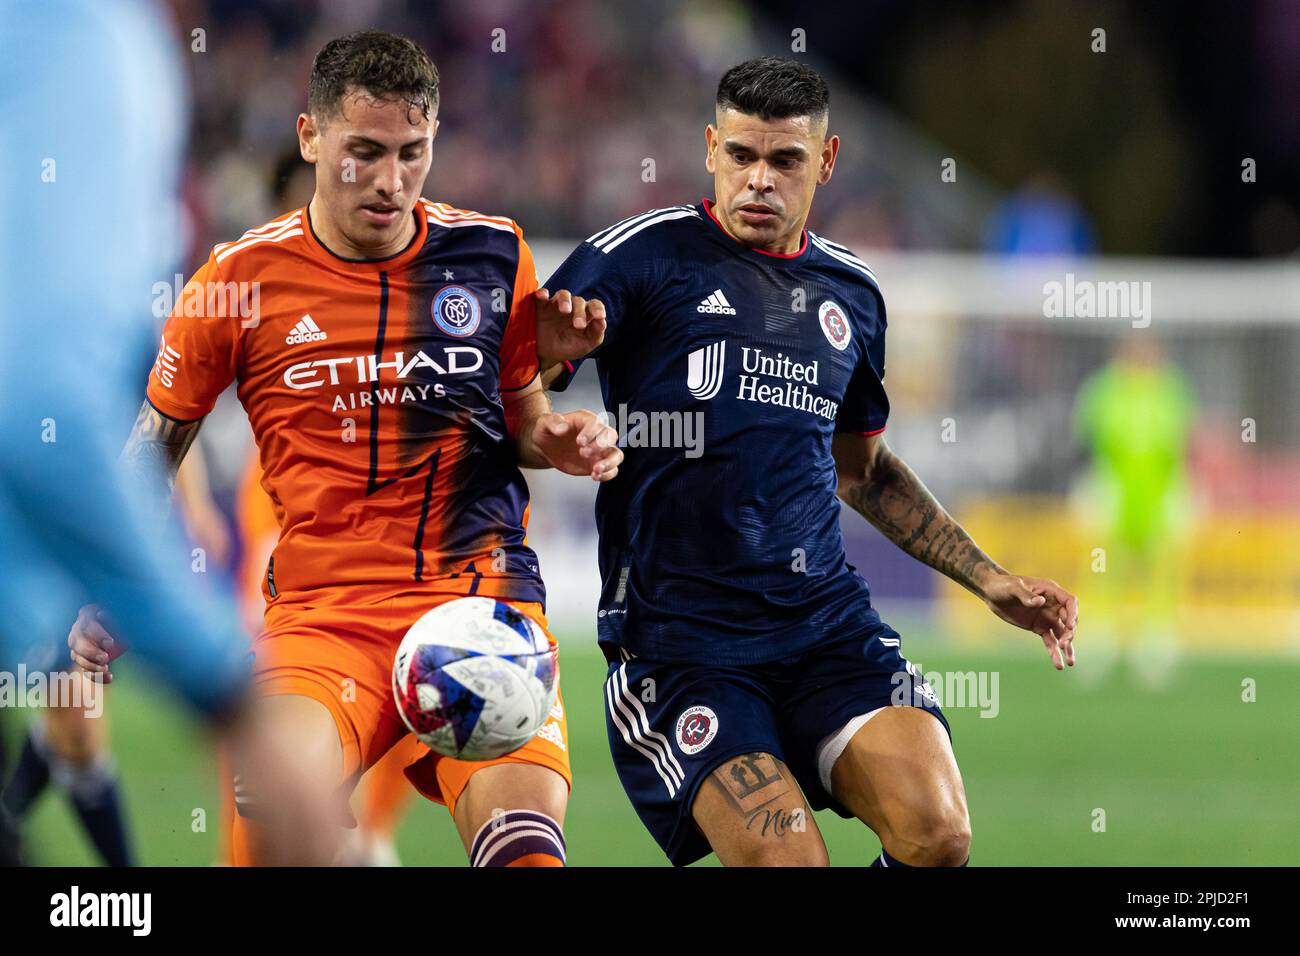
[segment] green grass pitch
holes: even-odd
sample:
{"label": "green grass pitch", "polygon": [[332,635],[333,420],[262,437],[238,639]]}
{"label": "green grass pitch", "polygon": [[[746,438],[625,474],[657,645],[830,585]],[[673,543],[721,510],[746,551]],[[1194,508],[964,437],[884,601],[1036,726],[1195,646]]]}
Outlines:
{"label": "green grass pitch", "polygon": [[[991,720],[972,709],[946,708],[967,790],[973,826],[972,865],[1294,865],[1300,858],[1300,744],[1300,663],[1290,659],[1187,657],[1166,689],[1147,690],[1124,664],[1096,687],[1086,688],[1075,673],[1056,673],[1043,653],[990,654],[916,639],[907,639],[905,652],[930,670],[999,672],[1001,712]],[[218,809],[216,770],[205,732],[170,699],[151,689],[145,673],[126,665],[109,694],[111,734],[140,858],[146,865],[207,865],[214,859]],[[571,865],[667,865],[636,817],[612,769],[605,735],[601,686],[605,664],[589,640],[563,640],[562,663],[575,781],[566,823]],[[398,831],[398,851],[407,865],[464,865],[464,855],[444,808],[413,798]],[[88,866],[94,859],[62,798],[48,791],[29,819],[27,834],[33,863]],[[817,816],[835,865],[866,865],[878,851],[878,841],[864,826],[824,812]],[[1255,680],[1257,701],[1242,701],[1244,679]],[[1097,809],[1105,812],[1105,832],[1096,832]],[[1081,640],[1079,665],[1086,666],[1086,647]],[[195,831],[201,809],[207,827]]]}

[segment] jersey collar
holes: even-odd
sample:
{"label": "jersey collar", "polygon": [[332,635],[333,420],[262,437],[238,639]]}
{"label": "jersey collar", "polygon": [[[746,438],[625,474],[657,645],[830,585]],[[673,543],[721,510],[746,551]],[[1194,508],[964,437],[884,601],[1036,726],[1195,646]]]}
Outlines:
{"label": "jersey collar", "polygon": [[406,248],[390,256],[374,259],[352,259],[336,254],[321,242],[312,225],[309,208],[304,206],[303,215],[307,226],[306,233],[311,249],[321,258],[342,272],[391,272],[399,270],[416,257],[423,246],[428,232],[427,220],[423,206],[418,200],[412,213],[416,221],[416,232]]}
{"label": "jersey collar", "polygon": [[806,227],[802,232],[802,241],[798,250],[788,254],[780,254],[768,252],[747,246],[730,234],[720,222],[713,210],[715,203],[707,198],[703,198],[700,205],[713,225],[711,229],[738,248],[742,253],[768,263],[787,263],[793,265],[803,262],[808,256],[810,243]]}

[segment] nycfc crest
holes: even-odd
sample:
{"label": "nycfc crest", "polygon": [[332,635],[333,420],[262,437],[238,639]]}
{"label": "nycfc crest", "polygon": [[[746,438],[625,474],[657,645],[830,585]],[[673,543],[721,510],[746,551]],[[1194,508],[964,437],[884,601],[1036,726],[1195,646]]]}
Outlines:
{"label": "nycfc crest", "polygon": [[477,328],[480,321],[480,308],[476,298],[469,290],[461,285],[444,286],[433,298],[431,309],[432,318],[440,329],[450,335],[461,337],[470,336]]}
{"label": "nycfc crest", "polygon": [[832,301],[828,300],[819,307],[819,317],[821,328],[830,344],[839,351],[845,350],[849,342],[851,335],[850,328],[847,317],[841,307]]}

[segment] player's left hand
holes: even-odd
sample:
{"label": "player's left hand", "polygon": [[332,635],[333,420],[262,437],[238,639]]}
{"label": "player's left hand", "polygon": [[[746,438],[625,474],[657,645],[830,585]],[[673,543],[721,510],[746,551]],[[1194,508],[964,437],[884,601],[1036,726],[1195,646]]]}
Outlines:
{"label": "player's left hand", "polygon": [[607,481],[616,476],[625,453],[618,447],[618,433],[591,411],[580,410],[566,413],[549,413],[538,417],[533,427],[532,441],[550,464],[559,471],[576,476],[590,475],[597,482]]}
{"label": "player's left hand", "polygon": [[559,290],[553,297],[543,288],[534,293],[537,310],[537,348],[540,364],[544,369],[565,361],[575,361],[584,357],[603,342],[606,329],[606,315],[603,303],[573,295],[567,290]]}
{"label": "player's left hand", "polygon": [[1007,572],[991,576],[981,587],[983,600],[999,618],[1018,627],[1037,633],[1048,650],[1057,671],[1076,664],[1073,643],[1078,617],[1078,599],[1052,580],[1016,576]]}

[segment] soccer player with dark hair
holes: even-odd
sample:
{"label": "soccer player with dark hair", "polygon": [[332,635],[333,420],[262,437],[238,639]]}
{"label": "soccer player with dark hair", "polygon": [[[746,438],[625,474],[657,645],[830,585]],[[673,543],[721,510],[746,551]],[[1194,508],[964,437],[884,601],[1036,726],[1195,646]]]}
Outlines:
{"label": "soccer player with dark hair", "polygon": [[[1038,634],[1058,670],[1073,664],[1077,600],[1052,581],[1013,575],[983,553],[883,439],[890,404],[884,388],[886,312],[877,277],[852,251],[805,228],[815,190],[832,176],[841,140],[828,132],[829,90],[819,73],[793,60],[767,57],[743,63],[723,75],[706,138],[706,168],[713,174],[716,200],[646,212],[592,235],[563,264],[551,282],[605,303],[607,334],[594,355],[607,410],[644,431],[645,422],[701,423],[703,441],[684,453],[644,434],[622,436],[629,450],[618,479],[600,487],[596,508],[602,578],[597,633],[608,660],[607,725],[615,766],[638,814],[673,863],[687,864],[713,851],[725,865],[824,865],[828,854],[809,809],[830,808],[866,823],[882,839],[881,866],[957,866],[968,861],[970,830],[965,797],[944,717],[930,688],[901,655],[899,635],[879,618],[865,582],[845,560],[837,495],[902,549],[966,587],[1002,619]],[[543,379],[562,389],[575,371],[572,363],[546,369]]]}
{"label": "soccer player with dark hair", "polygon": [[[340,799],[339,818],[355,779],[407,735],[390,690],[394,654],[408,627],[434,606],[469,595],[497,598],[544,625],[544,591],[536,556],[527,543],[528,490],[519,467],[550,468],[603,481],[615,476],[621,457],[613,432],[589,411],[553,414],[539,380],[538,366],[582,354],[600,337],[601,304],[539,290],[532,255],[516,222],[422,199],[438,122],[438,73],[426,53],[404,36],[368,31],[332,40],[316,55],[306,109],[296,122],[301,154],[316,170],[312,201],[216,248],[187,285],[168,322],[126,457],[135,462],[163,461],[173,473],[222,390],[235,381],[258,445],[265,487],[282,531],[265,573],[266,627],[253,643],[259,705],[306,775]],[[564,713],[558,700],[548,723],[521,749],[493,761],[469,762],[426,754],[406,774],[427,797],[447,805],[473,865],[564,865],[563,819],[570,779]],[[261,863],[258,817],[265,796],[236,782],[234,863]],[[70,638],[79,664],[94,673],[106,671],[97,649],[107,635],[84,613]]]}

